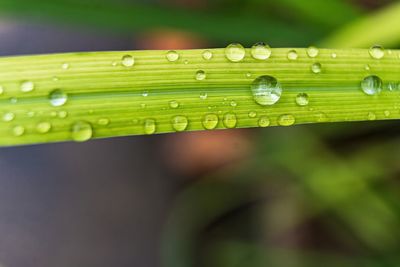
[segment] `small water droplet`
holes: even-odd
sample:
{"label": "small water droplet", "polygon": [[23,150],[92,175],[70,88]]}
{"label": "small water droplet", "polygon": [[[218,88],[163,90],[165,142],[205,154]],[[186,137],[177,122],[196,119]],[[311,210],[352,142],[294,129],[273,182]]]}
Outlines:
{"label": "small water droplet", "polygon": [[64,63],[61,65],[62,69],[66,70],[69,69],[69,64],[68,63]]}
{"label": "small water droplet", "polygon": [[175,131],[180,132],[185,131],[188,126],[188,119],[184,116],[179,116],[181,115],[173,117],[172,121],[172,125]]}
{"label": "small water droplet", "polygon": [[315,115],[317,122],[327,122],[329,120],[327,115],[323,112],[317,112]]}
{"label": "small water droplet", "polygon": [[213,114],[208,114],[204,116],[202,123],[204,128],[208,130],[211,130],[216,128],[219,120],[217,115]]}
{"label": "small water droplet", "polygon": [[247,72],[246,75],[247,78],[249,78],[253,75],[249,72]]}
{"label": "small water droplet", "polygon": [[260,60],[264,60],[268,59],[271,55],[272,52],[270,46],[269,46],[262,42],[259,42],[252,46],[251,50],[251,54],[254,59]]}
{"label": "small water droplet", "polygon": [[225,49],[225,55],[228,60],[232,62],[239,62],[243,60],[246,54],[246,52],[244,48],[241,44],[236,43],[228,45]]}
{"label": "small water droplet", "polygon": [[377,95],[381,92],[383,84],[382,80],[377,76],[373,75],[372,75],[365,78],[364,79],[361,83],[361,88],[364,93],[368,95]]}
{"label": "small water droplet", "polygon": [[228,114],[225,114],[223,121],[223,123],[227,129],[228,128],[231,129],[231,128],[235,128],[237,124],[237,119],[235,114],[231,113],[226,113]]}
{"label": "small water droplet", "polygon": [[80,121],[76,122],[72,125],[71,134],[72,139],[77,142],[83,142],[88,140],[92,138],[93,134],[93,130],[91,124],[87,122],[83,121]]}
{"label": "small water droplet", "polygon": [[262,116],[259,118],[258,125],[261,127],[268,127],[270,125],[270,121],[268,117],[266,116]]}
{"label": "small water droplet", "polygon": [[304,93],[299,93],[296,97],[296,101],[297,105],[302,106],[307,106],[309,102],[309,99],[308,94]]}
{"label": "small water droplet", "polygon": [[177,101],[173,100],[169,102],[170,109],[171,108],[173,108],[174,109],[179,107],[179,103]]}
{"label": "small water droplet", "polygon": [[251,118],[255,118],[257,115],[258,114],[254,111],[250,111],[248,114],[249,117]]}
{"label": "small water droplet", "polygon": [[11,112],[8,112],[4,114],[3,117],[3,121],[8,122],[12,121],[13,119],[14,121],[15,115],[15,114]]}
{"label": "small water droplet", "polygon": [[213,53],[209,50],[205,50],[202,54],[203,59],[207,60],[211,60],[213,56]]}
{"label": "small water droplet", "polygon": [[16,104],[18,101],[19,100],[15,97],[11,97],[10,99],[10,103],[12,104]]}
{"label": "small water droplet", "polygon": [[25,128],[23,126],[17,125],[19,126],[16,126],[12,129],[14,136],[22,136],[25,132]]}
{"label": "small water droplet", "polygon": [[66,118],[68,115],[69,114],[65,111],[59,111],[58,113],[58,117],[64,119],[62,118]]}
{"label": "small water droplet", "polygon": [[55,76],[51,79],[55,82],[59,81],[59,78],[56,76]]}
{"label": "small water droplet", "polygon": [[370,67],[367,63],[365,66],[365,70],[368,71],[370,70]]}
{"label": "small water droplet", "polygon": [[295,117],[293,115],[289,114],[284,114],[286,115],[281,115],[278,119],[278,124],[281,126],[290,126],[294,124],[295,122]]}
{"label": "small water droplet", "polygon": [[392,83],[392,82],[388,84],[388,89],[389,91],[393,91],[397,89],[397,84],[396,83]]}
{"label": "small water droplet", "polygon": [[153,119],[146,119],[144,123],[144,132],[149,135],[154,134],[156,131],[156,121]]}
{"label": "small water droplet", "polygon": [[28,113],[27,111],[27,116],[31,118],[35,116],[35,112],[33,111],[29,111]]}
{"label": "small water droplet", "polygon": [[231,101],[230,104],[232,107],[236,107],[237,105],[238,104],[234,101]]}
{"label": "small water droplet", "polygon": [[0,86],[0,94],[1,96],[4,92],[4,90],[3,86]]}
{"label": "small water droplet", "polygon": [[33,82],[31,81],[23,81],[21,84],[20,88],[22,92],[30,92],[34,90],[35,86]]}
{"label": "small water droplet", "polygon": [[368,116],[368,120],[372,120],[370,121],[376,120],[376,114],[373,112],[369,112],[367,118]]}
{"label": "small water droplet", "polygon": [[188,60],[184,60],[184,64],[186,65],[190,63],[189,62]]}
{"label": "small water droplet", "polygon": [[36,128],[37,132],[44,134],[49,132],[51,128],[51,124],[48,122],[41,122],[37,124]]}
{"label": "small water droplet", "polygon": [[307,50],[307,55],[312,58],[313,58],[317,57],[319,53],[319,49],[318,48],[314,46],[310,46]]}
{"label": "small water droplet", "polygon": [[200,99],[205,100],[208,98],[208,94],[204,92],[200,94]]}
{"label": "small water droplet", "polygon": [[389,117],[391,114],[392,113],[388,110],[385,110],[384,113],[385,117]]}
{"label": "small water droplet", "polygon": [[172,51],[168,51],[166,55],[167,60],[170,62],[174,62],[178,60],[180,56],[178,52],[176,51],[170,50]]}
{"label": "small water droplet", "polygon": [[102,126],[106,126],[109,125],[110,121],[108,118],[102,118],[98,119],[97,123]]}
{"label": "small water droplet", "polygon": [[60,89],[54,89],[49,95],[50,104],[55,107],[58,107],[63,105],[67,102],[68,98],[67,94],[65,93]]}
{"label": "small water droplet", "polygon": [[337,58],[337,54],[333,52],[331,55],[332,58],[335,59]]}
{"label": "small water droplet", "polygon": [[115,61],[114,61],[110,63],[112,64],[111,65],[114,67],[118,65],[119,64]]}
{"label": "small water droplet", "polygon": [[143,91],[142,94],[143,97],[147,97],[149,95],[148,91]]}
{"label": "small water droplet", "polygon": [[311,70],[313,73],[317,74],[321,73],[322,69],[322,65],[321,64],[317,62],[317,63],[312,64],[311,69]]}
{"label": "small water droplet", "polygon": [[266,76],[261,76],[254,80],[251,86],[251,90],[254,100],[259,104],[264,106],[268,105],[272,105],[279,101],[280,98],[282,93],[282,88],[280,84],[277,80],[277,79],[271,76],[265,75]]}
{"label": "small water droplet", "polygon": [[290,60],[294,61],[298,59],[298,54],[296,50],[290,50],[287,55],[287,58]]}
{"label": "small water droplet", "polygon": [[380,59],[384,57],[385,53],[385,51],[383,47],[379,45],[375,45],[373,46],[369,49],[369,53],[372,58],[376,59]]}
{"label": "small water droplet", "polygon": [[195,76],[196,80],[201,81],[205,79],[206,78],[206,74],[203,70],[199,70],[197,71]]}
{"label": "small water droplet", "polygon": [[124,55],[122,58],[122,65],[126,67],[131,67],[135,64],[135,60],[133,56],[129,55]]}

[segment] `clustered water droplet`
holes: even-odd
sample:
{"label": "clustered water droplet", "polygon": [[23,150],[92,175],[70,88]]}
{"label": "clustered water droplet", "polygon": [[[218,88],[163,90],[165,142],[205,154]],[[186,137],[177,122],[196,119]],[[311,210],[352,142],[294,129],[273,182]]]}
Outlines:
{"label": "clustered water droplet", "polygon": [[225,55],[228,60],[232,62],[239,62],[243,60],[246,54],[246,52],[244,48],[241,44],[236,43],[228,45],[225,49]]}
{"label": "clustered water droplet", "polygon": [[269,46],[262,42],[259,42],[252,46],[251,50],[251,54],[254,59],[261,60],[265,60],[269,58],[270,58],[272,52],[270,46]]}
{"label": "clustered water droplet", "polygon": [[258,77],[254,80],[251,86],[251,90],[254,100],[259,104],[265,106],[274,104],[279,101],[282,94],[282,88],[280,84],[277,79],[271,76],[266,75]]}

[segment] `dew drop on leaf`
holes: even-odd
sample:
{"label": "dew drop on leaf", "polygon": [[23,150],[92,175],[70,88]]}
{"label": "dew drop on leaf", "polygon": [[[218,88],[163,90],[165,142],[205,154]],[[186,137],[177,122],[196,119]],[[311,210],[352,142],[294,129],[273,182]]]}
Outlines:
{"label": "dew drop on leaf", "polygon": [[317,63],[312,64],[311,69],[311,70],[313,73],[317,74],[321,73],[322,69],[322,65],[321,64],[317,62]]}
{"label": "dew drop on leaf", "polygon": [[258,114],[254,111],[250,111],[248,114],[249,117],[251,118],[255,118],[257,115]]}
{"label": "dew drop on leaf", "polygon": [[170,62],[174,62],[178,60],[179,58],[180,57],[178,52],[176,51],[170,50],[172,51],[168,51],[166,55],[167,60]]}
{"label": "dew drop on leaf", "polygon": [[11,112],[8,112],[4,114],[3,117],[3,121],[8,122],[12,121],[13,119],[14,121],[15,115],[15,114]]}
{"label": "dew drop on leaf", "polygon": [[296,101],[297,105],[302,106],[307,106],[309,102],[309,99],[308,94],[304,93],[299,93],[296,97]]}
{"label": "dew drop on leaf", "polygon": [[382,80],[377,76],[373,75],[365,77],[361,83],[361,88],[364,93],[368,95],[377,95],[381,92],[383,84]]}
{"label": "dew drop on leaf", "polygon": [[225,126],[227,128],[232,129],[230,128],[235,128],[237,124],[237,118],[235,114],[233,113],[229,113],[225,114],[225,115],[223,119],[223,123]]}
{"label": "dew drop on leaf", "polygon": [[264,106],[276,104],[279,100],[282,94],[282,88],[280,84],[277,79],[271,76],[266,75],[258,77],[254,80],[251,86],[251,92],[255,101],[259,104]]}
{"label": "dew drop on leaf", "polygon": [[106,126],[109,125],[110,121],[108,118],[102,118],[98,119],[97,123],[102,126]]}
{"label": "dew drop on leaf", "polygon": [[290,50],[287,55],[287,58],[290,60],[294,61],[298,59],[298,54],[296,50]]}
{"label": "dew drop on leaf", "polygon": [[68,98],[67,94],[63,91],[60,89],[54,89],[49,95],[50,104],[55,107],[58,107],[63,105],[67,102]]}
{"label": "dew drop on leaf", "polygon": [[172,121],[172,125],[175,131],[180,132],[185,131],[188,126],[188,121],[187,117],[179,115],[174,117],[173,117]]}
{"label": "dew drop on leaf", "polygon": [[19,126],[15,126],[12,130],[12,131],[15,137],[16,136],[22,136],[25,132],[25,128],[23,126],[17,125]]}
{"label": "dew drop on leaf", "polygon": [[131,67],[135,64],[135,60],[133,56],[129,55],[124,55],[122,58],[122,65],[126,67]]}
{"label": "dew drop on leaf", "polygon": [[177,101],[173,100],[169,102],[170,109],[171,108],[173,108],[174,109],[179,107],[179,103]]}
{"label": "dew drop on leaf", "polygon": [[211,60],[213,56],[213,54],[210,50],[206,50],[204,51],[203,51],[202,55],[203,59],[207,60]]}
{"label": "dew drop on leaf", "polygon": [[37,124],[36,127],[37,132],[44,134],[49,132],[51,128],[51,124],[48,122],[41,122]]}
{"label": "dew drop on leaf", "polygon": [[33,82],[31,81],[23,81],[21,84],[20,88],[22,92],[30,92],[34,90],[35,86]]}
{"label": "dew drop on leaf", "polygon": [[368,120],[372,121],[376,120],[376,114],[373,112],[369,112],[367,116]]}
{"label": "dew drop on leaf", "polygon": [[385,53],[385,51],[383,47],[379,45],[375,45],[373,46],[369,49],[369,53],[372,58],[376,59],[380,59],[384,57]]}
{"label": "dew drop on leaf", "polygon": [[270,121],[268,117],[266,116],[262,116],[259,118],[258,125],[261,127],[268,127],[270,125]]}
{"label": "dew drop on leaf", "polygon": [[241,44],[235,43],[228,45],[225,49],[225,55],[228,60],[232,62],[239,62],[243,60],[246,54],[246,52],[244,48]]}
{"label": "dew drop on leaf", "polygon": [[206,74],[203,70],[199,70],[197,71],[195,76],[196,80],[201,81],[205,79],[206,78]]}
{"label": "dew drop on leaf", "polygon": [[318,48],[314,46],[310,46],[307,50],[307,55],[312,58],[313,58],[317,57],[319,53],[319,49]]}
{"label": "dew drop on leaf", "polygon": [[251,54],[254,59],[261,60],[265,60],[269,58],[270,58],[272,52],[270,46],[269,46],[262,42],[259,42],[252,46],[251,50]]}
{"label": "dew drop on leaf", "polygon": [[219,121],[218,116],[214,114],[209,114],[205,115],[202,121],[203,127],[208,130],[210,130],[215,129]]}
{"label": "dew drop on leaf", "polygon": [[289,114],[284,114],[286,115],[281,115],[278,119],[278,124],[281,126],[290,126],[294,124],[295,122],[295,117],[293,115]]}
{"label": "dew drop on leaf", "polygon": [[83,121],[80,121],[76,122],[72,125],[71,134],[73,140],[77,142],[83,142],[88,140],[92,138],[93,132],[93,130],[91,124],[87,122]]}
{"label": "dew drop on leaf", "polygon": [[153,119],[146,119],[144,123],[144,132],[149,135],[154,134],[156,130],[156,121]]}

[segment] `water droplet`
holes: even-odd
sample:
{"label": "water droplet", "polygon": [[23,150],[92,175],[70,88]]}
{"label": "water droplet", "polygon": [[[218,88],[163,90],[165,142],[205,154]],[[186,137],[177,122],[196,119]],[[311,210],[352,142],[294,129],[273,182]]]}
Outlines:
{"label": "water droplet", "polygon": [[231,101],[230,104],[232,107],[236,107],[237,105],[238,104],[234,101]]}
{"label": "water droplet", "polygon": [[170,62],[174,62],[178,60],[179,58],[180,57],[178,52],[176,51],[170,50],[172,51],[168,51],[166,55],[167,60]]}
{"label": "water droplet", "polygon": [[379,45],[375,45],[373,46],[369,49],[369,53],[372,58],[376,59],[380,59],[384,57],[385,53],[385,51],[383,47]]}
{"label": "water droplet", "polygon": [[290,126],[294,124],[295,122],[295,117],[293,115],[289,114],[284,114],[286,115],[281,115],[278,119],[278,124],[281,126]]}
{"label": "water droplet", "polygon": [[312,64],[311,69],[311,70],[313,73],[317,74],[321,73],[322,69],[322,65],[321,64],[317,62],[317,63]]}
{"label": "water droplet", "polygon": [[205,93],[201,93],[200,95],[200,99],[205,100],[208,98],[208,94],[204,92]]}
{"label": "water droplet", "polygon": [[213,56],[213,53],[209,50],[205,50],[202,54],[203,59],[207,60],[211,60]]}
{"label": "water droplet", "polygon": [[36,129],[39,133],[43,133],[41,134],[47,133],[49,132],[51,128],[51,124],[48,122],[41,122],[37,124]]}
{"label": "water droplet", "polygon": [[129,55],[124,55],[122,58],[122,65],[126,67],[131,67],[135,64],[135,60],[133,56]]}
{"label": "water droplet", "polygon": [[13,119],[14,121],[15,115],[15,114],[11,112],[8,112],[4,114],[3,117],[3,121],[8,122],[12,121]]}
{"label": "water droplet", "polygon": [[384,113],[385,117],[389,117],[391,114],[392,113],[388,110],[385,110]]}
{"label": "water droplet", "polygon": [[58,107],[63,105],[67,102],[68,98],[67,94],[65,93],[60,89],[54,89],[49,95],[50,104],[55,107]]}
{"label": "water droplet", "polygon": [[175,116],[172,120],[172,125],[175,131],[180,132],[185,131],[188,125],[188,119],[184,116]]}
{"label": "water droplet", "polygon": [[366,77],[361,83],[361,88],[364,93],[368,95],[377,95],[381,93],[383,83],[381,79],[378,76],[373,75]]}
{"label": "water droplet", "polygon": [[66,118],[68,115],[69,114],[65,111],[62,111],[58,112],[58,117],[61,118]]}
{"label": "water droplet", "polygon": [[71,134],[72,139],[77,142],[83,142],[88,140],[92,138],[93,132],[93,130],[91,124],[87,122],[81,121],[77,121],[79,122],[76,122],[72,125]]}
{"label": "water droplet", "polygon": [[18,101],[19,100],[15,97],[11,97],[10,99],[10,103],[12,104],[16,104]]}
{"label": "water droplet", "polygon": [[179,103],[177,101],[173,100],[169,102],[170,109],[171,108],[173,108],[174,109],[179,107]]}
{"label": "water droplet", "polygon": [[226,128],[235,128],[237,124],[237,119],[235,114],[231,113],[227,113],[227,115],[226,113],[223,120],[223,124],[224,124]]}
{"label": "water droplet", "polygon": [[248,114],[249,117],[251,118],[255,118],[257,115],[258,114],[254,111],[250,111]]}
{"label": "water droplet", "polygon": [[114,67],[118,65],[119,64],[115,61],[114,61],[110,63],[112,64],[111,65]]}
{"label": "water droplet", "polygon": [[143,91],[142,94],[143,97],[147,97],[149,95],[148,91]]}
{"label": "water droplet", "polygon": [[98,119],[97,123],[102,126],[106,126],[109,125],[110,121],[108,118],[102,118]]}
{"label": "water droplet", "polygon": [[19,126],[15,126],[12,131],[14,132],[12,133],[16,136],[22,136],[25,132],[25,128],[23,126],[17,125]]}
{"label": "water droplet", "polygon": [[367,63],[365,66],[365,70],[368,71],[370,70],[370,67]]}
{"label": "water droplet", "polygon": [[388,89],[389,91],[393,91],[397,89],[397,84],[396,83],[392,83],[392,82],[388,84]]}
{"label": "water droplet", "polygon": [[307,106],[309,102],[309,99],[308,94],[304,93],[299,93],[296,97],[296,101],[297,105],[302,106]]}
{"label": "water droplet", "polygon": [[261,116],[258,122],[258,125],[261,127],[268,127],[270,125],[270,121],[268,117],[265,116]]}
{"label": "water droplet", "polygon": [[369,112],[368,115],[368,120],[372,120],[370,121],[376,120],[376,114],[372,112]]}
{"label": "water droplet", "polygon": [[239,62],[243,60],[246,54],[246,52],[244,48],[241,44],[236,43],[228,45],[225,49],[225,55],[228,60],[232,62]]}
{"label": "water droplet", "polygon": [[4,90],[3,86],[0,86],[0,94],[1,96],[4,92]]}
{"label": "water droplet", "polygon": [[156,130],[156,121],[153,119],[146,119],[144,123],[144,132],[149,135],[154,134]]}
{"label": "water droplet", "polygon": [[199,70],[197,71],[195,76],[196,80],[201,81],[205,79],[206,78],[206,74],[203,70]]}
{"label": "water droplet", "polygon": [[21,84],[20,88],[22,92],[30,92],[34,90],[34,86],[35,87],[33,82],[29,81],[23,81]]}
{"label": "water droplet", "polygon": [[216,128],[219,120],[217,115],[213,114],[208,114],[204,116],[202,123],[204,128],[208,130],[211,130]]}
{"label": "water droplet", "polygon": [[317,57],[319,53],[319,49],[318,48],[314,46],[310,46],[307,50],[307,55],[312,58],[313,58]]}
{"label": "water droplet", "polygon": [[317,112],[315,115],[317,122],[327,122],[329,120],[327,115],[323,112]]}
{"label": "water droplet", "polygon": [[335,59],[337,58],[337,54],[333,52],[331,55],[332,58]]}
{"label": "water droplet", "polygon": [[282,88],[279,82],[275,78],[271,76],[265,75],[266,76],[261,76],[254,80],[251,86],[251,90],[254,100],[259,104],[264,106],[267,105],[272,105],[279,101],[280,98],[282,93]]}
{"label": "water droplet", "polygon": [[251,50],[251,54],[254,59],[260,60],[264,60],[268,59],[271,55],[272,52],[270,46],[269,46],[262,42],[259,42],[252,46]]}
{"label": "water droplet", "polygon": [[247,78],[249,78],[253,75],[249,72],[247,72],[246,75]]}
{"label": "water droplet", "polygon": [[64,63],[61,65],[62,69],[66,70],[69,69],[69,64],[68,63]]}
{"label": "water droplet", "polygon": [[298,59],[298,54],[296,50],[290,50],[287,55],[287,57],[288,59],[293,61]]}
{"label": "water droplet", "polygon": [[184,60],[184,64],[186,65],[190,63],[189,62],[188,60]]}

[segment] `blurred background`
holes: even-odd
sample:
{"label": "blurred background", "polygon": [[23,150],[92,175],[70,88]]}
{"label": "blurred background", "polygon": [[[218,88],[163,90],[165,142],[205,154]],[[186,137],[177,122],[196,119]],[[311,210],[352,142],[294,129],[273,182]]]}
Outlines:
{"label": "blurred background", "polygon": [[[279,128],[217,131],[130,137],[91,141],[83,144],[65,143],[0,149],[0,267],[136,266],[155,267],[229,267],[394,266],[400,266],[400,124],[395,121],[390,122],[325,124]],[[240,42],[247,46],[262,40],[272,46],[294,47],[327,44],[343,31],[358,24],[358,30],[352,33],[348,41],[364,40],[360,47],[367,47],[376,42],[395,48],[400,44],[400,13],[396,16],[385,16],[399,9],[399,1],[349,0],[146,0],[0,0],[0,56],[79,51],[223,47],[232,42]],[[364,21],[378,23],[390,39],[375,40],[370,27],[362,28]]]}

